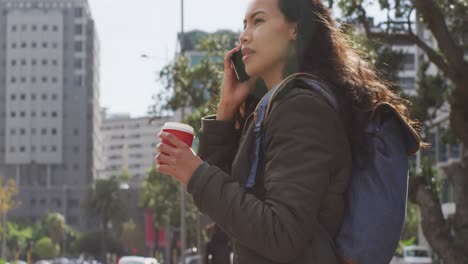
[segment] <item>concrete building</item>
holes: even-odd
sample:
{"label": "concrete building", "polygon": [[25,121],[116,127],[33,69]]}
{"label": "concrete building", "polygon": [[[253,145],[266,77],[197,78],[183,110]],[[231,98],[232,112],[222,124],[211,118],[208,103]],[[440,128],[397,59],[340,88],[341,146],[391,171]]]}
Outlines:
{"label": "concrete building", "polygon": [[156,154],[155,147],[160,141],[157,135],[163,126],[165,122],[171,121],[172,118],[168,118],[156,119],[150,122],[150,117],[131,118],[130,115],[123,114],[117,115],[104,115],[101,131],[103,136],[103,143],[104,165],[100,178],[108,179],[114,175],[120,175],[124,171],[128,173],[131,178],[129,185],[130,188],[140,188],[143,181],[149,170],[151,170],[154,164],[153,159]]}
{"label": "concrete building", "polygon": [[100,129],[99,94],[99,42],[90,9],[87,0],[0,0],[0,175],[15,179],[19,186],[20,192],[18,198],[23,204],[11,212],[10,217],[35,221],[48,212],[61,212],[65,217],[68,224],[80,230],[88,228],[88,219],[80,207],[87,193],[87,189],[97,175],[102,163]]}

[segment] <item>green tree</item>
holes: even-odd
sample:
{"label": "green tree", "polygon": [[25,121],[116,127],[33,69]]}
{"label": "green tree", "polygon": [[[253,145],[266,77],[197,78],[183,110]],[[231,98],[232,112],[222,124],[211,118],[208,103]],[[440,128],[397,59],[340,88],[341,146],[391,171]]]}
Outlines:
{"label": "green tree", "polygon": [[[450,126],[451,132],[464,146],[468,146],[468,123],[466,119],[468,113],[468,63],[465,57],[468,47],[468,0],[381,0],[377,1],[365,0],[328,0],[330,8],[338,5],[342,12],[341,22],[357,22],[362,25],[368,38],[385,43],[393,43],[397,41],[403,41],[414,44],[422,51],[429,62],[438,68],[440,75],[421,80],[419,87],[418,96],[412,100],[415,104],[411,111],[425,124],[430,123],[432,114],[444,97],[436,95],[449,94],[450,110]],[[422,169],[422,173],[414,174],[410,179],[410,187],[409,198],[420,207],[422,219],[421,224],[425,235],[432,248],[442,257],[445,263],[468,263],[468,198],[465,194],[468,187],[468,148],[463,149],[461,164],[456,164],[447,170],[446,173],[454,189],[454,201],[456,205],[456,211],[451,224],[444,219],[438,195],[434,195],[433,190],[430,186],[433,181],[428,179],[431,175],[431,163]],[[381,30],[373,30],[367,18],[367,10],[370,5],[375,3],[379,4],[381,10],[386,14],[386,18],[381,25]],[[415,32],[415,21],[420,21],[432,34],[431,38],[437,43],[437,49],[430,45],[428,41]]]}
{"label": "green tree", "polygon": [[110,222],[118,222],[124,220],[127,214],[127,209],[124,202],[119,195],[119,191],[121,182],[120,177],[114,176],[109,179],[100,179],[95,181],[94,185],[90,191],[88,198],[85,202],[84,207],[88,214],[93,217],[97,217],[99,220],[102,236],[100,240],[101,244],[100,248],[101,252],[100,257],[101,261],[105,261],[105,257],[108,249],[107,240]]}
{"label": "green tree", "polygon": [[34,252],[39,258],[44,259],[49,259],[53,257],[54,251],[59,253],[60,249],[61,248],[57,245],[55,249],[54,248],[51,238],[45,237],[37,241],[34,246]]}
{"label": "green tree", "polygon": [[7,230],[6,225],[6,217],[9,211],[14,208],[18,206],[20,203],[12,198],[18,193],[18,189],[16,185],[15,181],[11,180],[6,181],[1,175],[0,177],[0,215],[2,223],[2,234],[1,257],[5,259],[7,238],[6,233]]}
{"label": "green tree", "polygon": [[[172,230],[178,230],[180,226],[180,198],[179,183],[171,177],[157,172],[153,169],[148,174],[143,183],[143,186],[140,198],[140,207],[151,209],[153,213],[154,226],[157,228],[168,228]],[[191,227],[196,227],[198,211],[194,204],[192,199],[188,197],[186,205],[186,221],[188,229],[187,236],[188,245],[196,243],[196,229]]]}
{"label": "green tree", "polygon": [[8,222],[7,225],[7,244],[10,249],[15,253],[15,259],[20,255],[22,251],[26,248],[28,240],[32,239],[32,228],[29,226],[20,225],[20,224],[13,222]]}
{"label": "green tree", "polygon": [[145,248],[145,238],[144,233],[141,226],[137,225],[133,220],[134,219],[131,219],[122,224],[122,230],[120,238],[127,252],[131,252],[133,248],[137,248],[139,252],[144,252]]}
{"label": "green tree", "polygon": [[58,213],[51,213],[47,215],[46,215],[44,219],[44,225],[46,228],[48,235],[51,239],[53,246],[53,257],[57,257],[57,252],[55,252],[56,245],[60,245],[60,243],[63,239],[65,232],[66,224],[65,226],[65,221],[64,216]]}

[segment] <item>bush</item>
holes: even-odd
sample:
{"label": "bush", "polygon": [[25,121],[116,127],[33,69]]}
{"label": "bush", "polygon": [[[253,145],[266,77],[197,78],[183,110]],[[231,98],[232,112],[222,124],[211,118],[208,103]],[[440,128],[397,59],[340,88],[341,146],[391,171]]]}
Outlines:
{"label": "bush", "polygon": [[[49,259],[53,257],[53,245],[51,239],[47,237],[43,237],[35,243],[34,249],[34,253],[41,259]],[[56,249],[56,254],[59,255],[60,248],[57,244]]]}

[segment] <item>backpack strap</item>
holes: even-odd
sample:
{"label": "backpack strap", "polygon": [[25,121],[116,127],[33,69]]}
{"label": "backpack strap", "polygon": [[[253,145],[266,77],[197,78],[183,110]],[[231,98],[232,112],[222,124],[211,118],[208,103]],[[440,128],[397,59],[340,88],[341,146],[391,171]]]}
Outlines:
{"label": "backpack strap", "polygon": [[260,156],[260,150],[263,142],[264,132],[262,128],[270,109],[272,103],[276,96],[281,91],[287,88],[290,82],[298,79],[304,82],[309,87],[323,96],[329,105],[330,104],[339,114],[339,107],[336,99],[331,91],[322,85],[318,79],[313,75],[305,73],[298,73],[289,76],[276,86],[269,91],[261,100],[257,106],[254,115],[255,128],[254,129],[255,138],[254,155],[254,159],[250,169],[249,175],[246,184],[246,188],[252,188],[255,184],[255,180],[257,175]]}

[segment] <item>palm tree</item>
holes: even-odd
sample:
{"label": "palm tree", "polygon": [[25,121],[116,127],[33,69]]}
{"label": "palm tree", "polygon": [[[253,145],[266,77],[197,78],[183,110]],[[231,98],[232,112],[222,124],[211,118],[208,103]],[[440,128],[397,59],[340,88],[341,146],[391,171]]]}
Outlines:
{"label": "palm tree", "polygon": [[53,213],[46,215],[46,216],[44,220],[47,231],[47,232],[52,241],[53,247],[53,258],[57,257],[57,251],[56,253],[57,246],[63,238],[65,232],[65,228],[66,228],[64,216],[58,213]]}
{"label": "palm tree", "polygon": [[114,176],[109,179],[100,179],[95,181],[94,187],[90,190],[90,194],[84,206],[88,214],[99,219],[100,227],[102,231],[101,242],[101,250],[100,252],[101,262],[105,263],[108,245],[107,242],[109,224],[113,220],[121,220],[125,218],[126,212],[126,208],[119,196],[120,182],[120,177]]}

